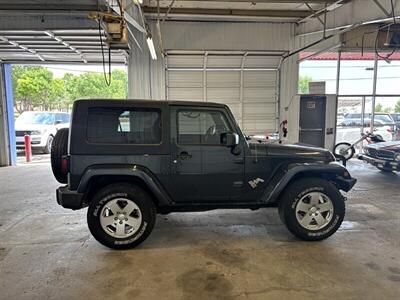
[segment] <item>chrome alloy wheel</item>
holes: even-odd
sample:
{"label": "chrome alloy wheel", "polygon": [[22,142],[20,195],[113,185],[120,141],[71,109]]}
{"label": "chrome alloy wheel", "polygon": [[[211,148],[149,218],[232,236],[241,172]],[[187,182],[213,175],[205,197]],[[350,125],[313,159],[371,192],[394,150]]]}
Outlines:
{"label": "chrome alloy wheel", "polygon": [[111,236],[115,238],[126,238],[131,236],[135,234],[139,229],[142,222],[142,216],[141,212],[139,208],[134,202],[129,199],[123,198],[117,198],[108,202],[102,209],[100,215],[100,223],[104,231]]}
{"label": "chrome alloy wheel", "polygon": [[297,203],[295,211],[297,220],[302,227],[308,230],[312,230],[314,231],[319,230],[327,226],[332,219],[334,211],[334,208],[332,202],[328,196],[320,192],[310,192],[303,196]]}

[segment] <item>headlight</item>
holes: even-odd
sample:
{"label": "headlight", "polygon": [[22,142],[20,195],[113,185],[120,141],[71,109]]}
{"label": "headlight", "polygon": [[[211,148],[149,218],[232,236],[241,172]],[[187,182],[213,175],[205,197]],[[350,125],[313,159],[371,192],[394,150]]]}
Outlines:
{"label": "headlight", "polygon": [[34,131],[31,131],[31,135],[41,135],[41,131],[36,131],[38,130]]}
{"label": "headlight", "polygon": [[396,154],[395,157],[395,159],[396,161],[400,161],[400,154]]}

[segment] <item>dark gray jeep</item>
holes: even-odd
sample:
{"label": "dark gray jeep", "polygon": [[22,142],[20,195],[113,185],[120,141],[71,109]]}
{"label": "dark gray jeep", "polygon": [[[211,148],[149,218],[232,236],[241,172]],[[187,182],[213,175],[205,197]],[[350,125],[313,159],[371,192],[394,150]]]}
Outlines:
{"label": "dark gray jeep", "polygon": [[322,240],[333,234],[342,223],[345,213],[345,199],[339,191],[349,191],[356,182],[345,168],[336,162],[331,152],[318,148],[290,145],[251,143],[242,133],[228,107],[222,104],[193,102],[118,100],[81,100],[74,103],[70,129],[60,130],[55,137],[52,148],[52,169],[58,181],[68,184],[57,189],[57,202],[65,208],[78,209],[88,206],[87,219],[90,231],[99,242],[109,247],[119,249],[137,246],[148,237],[154,226],[157,213],[163,214],[174,212],[203,211],[222,208],[240,208],[257,209],[267,207],[278,207],[280,218],[294,235],[305,240]]}

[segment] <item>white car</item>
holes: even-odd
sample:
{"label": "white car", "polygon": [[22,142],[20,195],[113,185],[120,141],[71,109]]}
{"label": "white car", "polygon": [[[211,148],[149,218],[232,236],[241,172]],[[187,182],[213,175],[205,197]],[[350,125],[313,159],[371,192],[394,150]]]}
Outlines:
{"label": "white car", "polygon": [[57,131],[62,128],[69,128],[70,116],[68,113],[58,112],[30,111],[25,111],[19,116],[15,122],[16,142],[17,149],[25,149],[24,136],[27,134],[31,136],[31,144],[32,150],[40,150],[46,153],[50,153],[53,139]]}

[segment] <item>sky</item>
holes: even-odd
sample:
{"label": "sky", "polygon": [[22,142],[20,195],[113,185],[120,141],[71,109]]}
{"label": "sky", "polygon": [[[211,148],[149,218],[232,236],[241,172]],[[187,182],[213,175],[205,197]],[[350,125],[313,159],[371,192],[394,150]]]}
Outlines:
{"label": "sky", "polygon": [[[373,94],[373,73],[374,61],[342,61],[341,66],[340,95]],[[378,70],[377,94],[398,94],[399,97],[389,98],[377,98],[376,103],[380,103],[384,107],[393,108],[396,102],[400,99],[400,61],[393,61],[389,64],[384,61],[379,61]],[[299,72],[301,76],[310,76],[315,81],[326,81],[326,92],[329,94],[336,94],[336,85],[337,61],[328,61],[310,60],[301,63]]]}
{"label": "sky", "polygon": [[[63,77],[65,73],[71,73],[75,75],[79,75],[83,73],[88,72],[102,73],[103,71],[103,66],[101,65],[52,65],[48,64],[50,65],[44,65],[51,71],[52,71],[55,78],[59,78]],[[126,66],[122,66],[118,65],[116,66],[112,66],[112,70],[125,70],[126,72]],[[108,66],[106,66],[106,72],[108,72]]]}

